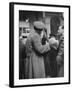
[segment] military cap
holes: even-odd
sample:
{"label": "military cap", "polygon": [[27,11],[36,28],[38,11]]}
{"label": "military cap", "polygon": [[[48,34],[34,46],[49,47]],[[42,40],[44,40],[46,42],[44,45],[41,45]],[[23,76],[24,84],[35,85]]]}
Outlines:
{"label": "military cap", "polygon": [[39,21],[35,21],[34,23],[34,27],[37,29],[41,30],[45,28],[45,26],[43,22]]}

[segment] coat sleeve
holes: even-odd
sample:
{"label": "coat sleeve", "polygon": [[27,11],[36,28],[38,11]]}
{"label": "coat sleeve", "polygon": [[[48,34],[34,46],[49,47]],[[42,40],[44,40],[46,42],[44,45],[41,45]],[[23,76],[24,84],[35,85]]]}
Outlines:
{"label": "coat sleeve", "polygon": [[33,43],[35,50],[36,50],[40,53],[42,54],[49,51],[50,49],[49,43],[48,43],[44,45],[42,45],[40,38],[38,35],[35,35],[33,38]]}
{"label": "coat sleeve", "polygon": [[64,53],[64,36],[62,35],[60,39],[60,43],[59,48],[58,55],[63,55]]}

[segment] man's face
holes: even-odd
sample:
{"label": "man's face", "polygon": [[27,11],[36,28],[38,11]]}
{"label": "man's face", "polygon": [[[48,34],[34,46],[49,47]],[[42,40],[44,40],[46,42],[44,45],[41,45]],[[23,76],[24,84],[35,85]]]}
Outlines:
{"label": "man's face", "polygon": [[58,32],[60,34],[61,34],[65,31],[62,29],[62,26],[60,26]]}

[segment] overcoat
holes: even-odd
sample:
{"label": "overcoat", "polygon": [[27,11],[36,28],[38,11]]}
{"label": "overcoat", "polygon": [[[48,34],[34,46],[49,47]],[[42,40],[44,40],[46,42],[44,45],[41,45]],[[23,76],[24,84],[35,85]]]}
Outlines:
{"label": "overcoat", "polygon": [[30,78],[28,79],[35,78],[45,78],[45,70],[44,63],[44,59],[42,54],[43,54],[49,51],[50,50],[49,43],[48,43],[44,45],[41,44],[41,40],[40,36],[37,32],[33,32],[35,33],[30,34],[28,38],[27,37],[26,46],[26,51],[27,55],[26,62],[25,66],[26,64],[25,69],[25,74],[26,78]]}

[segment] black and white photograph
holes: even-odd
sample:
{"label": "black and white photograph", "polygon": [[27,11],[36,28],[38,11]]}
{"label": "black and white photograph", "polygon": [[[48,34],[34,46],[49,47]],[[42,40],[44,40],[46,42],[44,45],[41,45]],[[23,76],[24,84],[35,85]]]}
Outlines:
{"label": "black and white photograph", "polygon": [[56,77],[64,77],[64,20],[63,13],[47,12],[28,11],[19,11],[19,79],[25,79],[23,78],[28,79],[35,78],[39,78]]}
{"label": "black and white photograph", "polygon": [[10,64],[10,87],[19,86],[33,86],[44,85],[48,85],[64,84],[69,84],[70,82],[70,62],[69,53],[70,55],[69,48],[69,37],[70,25],[69,27],[70,22],[69,19],[70,19],[69,15],[70,11],[69,12],[70,8],[69,6],[48,5],[40,4],[14,3],[10,3],[10,40],[13,40],[11,41],[10,42]]}

